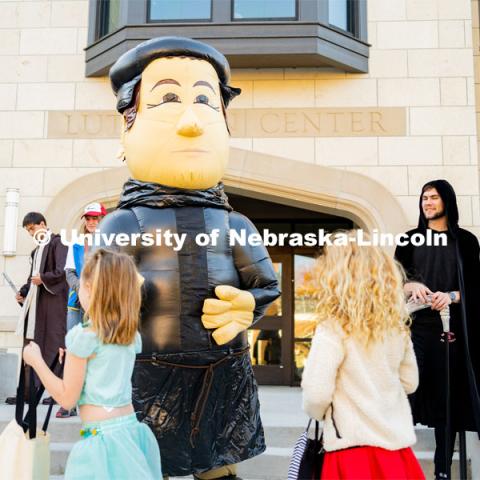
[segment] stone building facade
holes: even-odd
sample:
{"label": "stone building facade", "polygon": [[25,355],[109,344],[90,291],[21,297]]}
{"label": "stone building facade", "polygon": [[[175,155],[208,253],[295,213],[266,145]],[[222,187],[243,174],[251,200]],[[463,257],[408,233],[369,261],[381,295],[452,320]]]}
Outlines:
{"label": "stone building facade", "polygon": [[[232,131],[230,163],[225,183],[229,192],[241,196],[345,218],[362,227],[397,233],[417,223],[419,189],[426,180],[443,177],[452,183],[458,195],[461,225],[480,236],[480,218],[477,120],[480,109],[479,0],[367,0],[366,5],[366,39],[368,43],[368,72],[359,73],[340,68],[320,66],[233,68],[232,85],[242,88],[242,94],[232,102],[230,116]],[[99,200],[112,208],[128,172],[117,157],[120,124],[107,75],[86,76],[85,49],[89,43],[89,0],[1,1],[0,5],[0,235],[3,239],[5,194],[8,187],[20,189],[16,255],[0,255],[0,270],[5,271],[20,286],[27,277],[32,240],[20,226],[24,214],[33,210],[43,212],[53,230],[77,226],[84,204]],[[21,342],[12,334],[19,309],[7,284],[0,282],[0,348],[16,353]]]}

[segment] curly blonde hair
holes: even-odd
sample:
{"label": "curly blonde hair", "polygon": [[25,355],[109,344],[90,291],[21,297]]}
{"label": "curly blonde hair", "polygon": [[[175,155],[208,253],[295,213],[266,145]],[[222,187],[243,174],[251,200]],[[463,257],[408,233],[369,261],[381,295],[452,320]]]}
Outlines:
{"label": "curly blonde hair", "polygon": [[[315,264],[313,275],[317,290],[318,304],[316,310],[319,323],[328,322],[339,327],[348,336],[354,336],[367,345],[371,342],[382,340],[388,332],[395,331],[409,335],[410,318],[406,306],[403,286],[405,275],[403,269],[383,248],[376,246],[360,246],[354,241],[348,241],[347,244],[326,246]],[[352,239],[354,231],[334,233],[333,240],[342,235]],[[368,239],[365,233],[363,238]]]}

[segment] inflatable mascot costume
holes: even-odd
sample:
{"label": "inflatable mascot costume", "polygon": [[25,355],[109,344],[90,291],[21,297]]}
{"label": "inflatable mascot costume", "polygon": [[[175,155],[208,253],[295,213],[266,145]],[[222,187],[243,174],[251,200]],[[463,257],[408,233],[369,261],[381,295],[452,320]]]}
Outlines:
{"label": "inflatable mascot costume", "polygon": [[[125,183],[117,209],[105,218],[100,227],[101,232],[135,234],[169,232],[185,239],[181,249],[166,245],[121,247],[135,257],[140,273],[145,277],[141,324],[143,350],[137,359],[133,380],[135,409],[141,420],[150,426],[157,437],[161,451],[163,472],[170,476],[184,476],[192,473],[199,479],[237,479],[235,464],[265,451],[264,436],[260,418],[257,388],[250,361],[246,329],[262,316],[267,306],[279,296],[278,284],[269,255],[263,246],[238,245],[230,246],[230,230],[245,230],[247,235],[258,232],[248,219],[232,210],[220,181],[225,171],[229,153],[229,135],[225,112],[226,105],[241,91],[228,85],[230,74],[227,59],[211,46],[188,38],[162,37],[144,42],[122,55],[110,70],[111,83],[117,98],[117,109],[124,117],[122,140],[126,162],[132,177]],[[217,240],[201,247],[195,239],[198,234],[210,234],[217,229]]]}

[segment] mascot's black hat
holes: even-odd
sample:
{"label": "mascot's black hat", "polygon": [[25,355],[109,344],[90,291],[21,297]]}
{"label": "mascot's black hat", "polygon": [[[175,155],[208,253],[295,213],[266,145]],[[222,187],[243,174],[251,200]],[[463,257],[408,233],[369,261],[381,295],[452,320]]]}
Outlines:
{"label": "mascot's black hat", "polygon": [[117,110],[121,113],[132,104],[135,87],[140,81],[142,72],[153,60],[163,57],[192,57],[204,60],[210,63],[216,71],[219,78],[220,90],[225,107],[236,96],[242,91],[228,85],[230,78],[230,70],[228,62],[224,55],[210,45],[189,38],[169,36],[155,38],[144,42],[123,54],[110,69],[110,77],[112,88],[117,98]]}

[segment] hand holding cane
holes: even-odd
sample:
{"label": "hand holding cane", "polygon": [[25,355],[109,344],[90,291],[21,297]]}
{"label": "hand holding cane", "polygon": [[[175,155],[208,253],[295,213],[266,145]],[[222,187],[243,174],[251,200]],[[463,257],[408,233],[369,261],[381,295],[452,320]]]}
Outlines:
{"label": "hand holding cane", "polygon": [[449,344],[454,341],[455,341],[454,336],[450,331],[450,309],[448,305],[440,311],[440,313],[442,324],[442,329],[443,331],[441,341],[445,343],[445,390],[446,394],[445,439],[445,466],[447,470],[446,473],[449,479],[451,475],[450,456],[451,421],[450,414],[450,370],[449,366],[450,362],[449,357]]}

